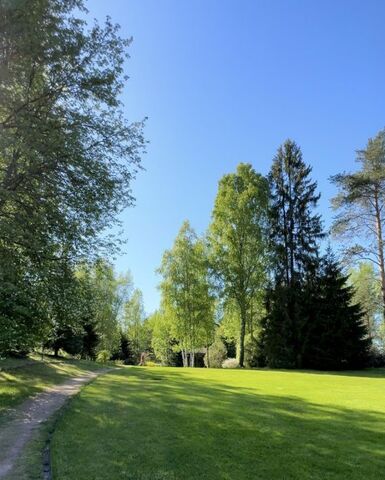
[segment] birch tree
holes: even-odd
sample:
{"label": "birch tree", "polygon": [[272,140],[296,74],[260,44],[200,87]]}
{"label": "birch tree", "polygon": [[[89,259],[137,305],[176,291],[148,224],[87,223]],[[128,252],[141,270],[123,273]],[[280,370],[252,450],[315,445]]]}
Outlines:
{"label": "birch tree", "polygon": [[198,238],[187,220],[182,226],[171,250],[165,252],[159,271],[163,278],[160,285],[162,297],[162,308],[169,319],[173,337],[179,342],[184,366],[194,367],[196,349],[207,346],[209,332],[214,330],[214,298],[211,293],[204,240]]}
{"label": "birch tree", "polygon": [[239,309],[239,363],[242,368],[244,364],[244,344],[247,321],[255,298],[260,290],[264,287],[266,275],[266,245],[265,236],[268,202],[268,184],[266,179],[255,171],[250,164],[239,164],[235,173],[225,175],[220,181],[209,230],[208,240],[209,244],[211,265],[214,274],[223,295],[228,301],[233,300]]}

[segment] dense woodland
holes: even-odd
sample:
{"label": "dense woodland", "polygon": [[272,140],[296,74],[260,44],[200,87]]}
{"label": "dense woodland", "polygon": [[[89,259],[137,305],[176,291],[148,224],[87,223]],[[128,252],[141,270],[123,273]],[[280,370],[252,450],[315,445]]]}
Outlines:
{"label": "dense woodland", "polygon": [[108,235],[123,209],[134,205],[131,183],[141,165],[141,157],[145,150],[144,119],[130,124],[123,115],[120,95],[126,79],[123,66],[131,41],[120,37],[118,27],[110,22],[89,26],[79,15],[84,8],[82,0],[0,1],[0,356],[23,355],[35,349],[105,361],[118,359],[128,364],[148,362],[179,366],[345,369],[382,365],[385,340],[384,206],[385,202],[385,130],[381,130],[357,155],[358,168],[352,152],[352,173],[341,172],[330,179],[339,192],[331,201],[336,216],[330,232],[325,228],[317,209],[320,196],[309,165],[294,140],[286,140],[277,150],[267,176],[257,173],[251,164],[239,164],[236,171],[221,177],[208,230],[200,237],[185,220],[171,248],[165,252],[159,267],[161,303],[158,311],[146,317],[141,291],[135,289],[130,275],[117,275],[113,267],[113,256],[121,247],[118,239]]}

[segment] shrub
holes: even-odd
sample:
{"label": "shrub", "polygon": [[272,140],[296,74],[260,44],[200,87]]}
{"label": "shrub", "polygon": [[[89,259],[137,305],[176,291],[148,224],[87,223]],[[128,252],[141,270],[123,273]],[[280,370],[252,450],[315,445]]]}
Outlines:
{"label": "shrub", "polygon": [[107,350],[102,350],[98,352],[97,357],[97,362],[103,363],[107,363],[109,360],[111,356],[110,352]]}
{"label": "shrub", "polygon": [[145,366],[150,367],[155,367],[159,365],[157,364],[153,361],[148,360],[146,361],[145,362]]}
{"label": "shrub", "polygon": [[209,358],[209,362],[207,358],[207,353],[204,357],[204,363],[206,367],[215,368],[222,368],[222,362],[226,359],[227,352],[226,348],[222,340],[218,336],[214,342],[209,348],[209,353],[208,351]]}
{"label": "shrub", "polygon": [[222,368],[234,369],[239,367],[239,363],[237,359],[235,358],[228,358],[222,362]]}

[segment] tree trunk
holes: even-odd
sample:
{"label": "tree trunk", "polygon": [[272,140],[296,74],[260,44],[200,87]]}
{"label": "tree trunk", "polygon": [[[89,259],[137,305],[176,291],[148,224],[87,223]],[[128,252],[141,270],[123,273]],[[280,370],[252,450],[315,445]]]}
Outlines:
{"label": "tree trunk", "polygon": [[182,355],[182,359],[183,367],[187,367],[188,366],[187,363],[187,357],[186,353],[184,349],[182,349],[181,352]]}
{"label": "tree trunk", "polygon": [[240,329],[240,350],[239,361],[239,365],[242,369],[244,366],[244,342],[245,338],[246,322],[246,309],[244,305],[240,305],[241,328]]}
{"label": "tree trunk", "polygon": [[385,272],[384,251],[383,234],[382,230],[381,213],[378,198],[378,191],[376,187],[375,194],[375,204],[376,226],[377,234],[378,252],[379,266],[380,270],[381,286],[382,296],[383,316],[383,320],[385,324]]}
{"label": "tree trunk", "polygon": [[207,344],[206,349],[206,363],[207,368],[210,368],[210,362],[209,351],[209,347]]}

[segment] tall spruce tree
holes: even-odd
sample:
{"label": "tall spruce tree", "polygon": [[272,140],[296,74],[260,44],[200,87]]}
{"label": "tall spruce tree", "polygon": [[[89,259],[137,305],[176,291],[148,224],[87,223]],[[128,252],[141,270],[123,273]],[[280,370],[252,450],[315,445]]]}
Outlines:
{"label": "tall spruce tree", "polygon": [[277,151],[269,176],[271,196],[270,215],[270,245],[272,272],[272,284],[268,291],[266,305],[267,315],[263,323],[264,327],[262,337],[267,362],[270,366],[285,367],[302,367],[302,353],[303,333],[306,328],[305,320],[301,313],[301,306],[306,281],[314,276],[318,262],[318,242],[323,236],[320,216],[313,211],[320,197],[316,192],[317,184],[310,179],[311,167],[304,163],[300,148],[292,140],[287,140]]}
{"label": "tall spruce tree", "polygon": [[291,286],[303,279],[316,262],[318,255],[318,240],[323,237],[320,215],[313,213],[321,195],[316,192],[317,184],[310,179],[312,168],[304,163],[300,148],[294,141],[288,140],[277,151],[269,176],[271,195],[270,222],[270,237],[271,251],[273,255],[273,268],[276,282],[282,285]]}

